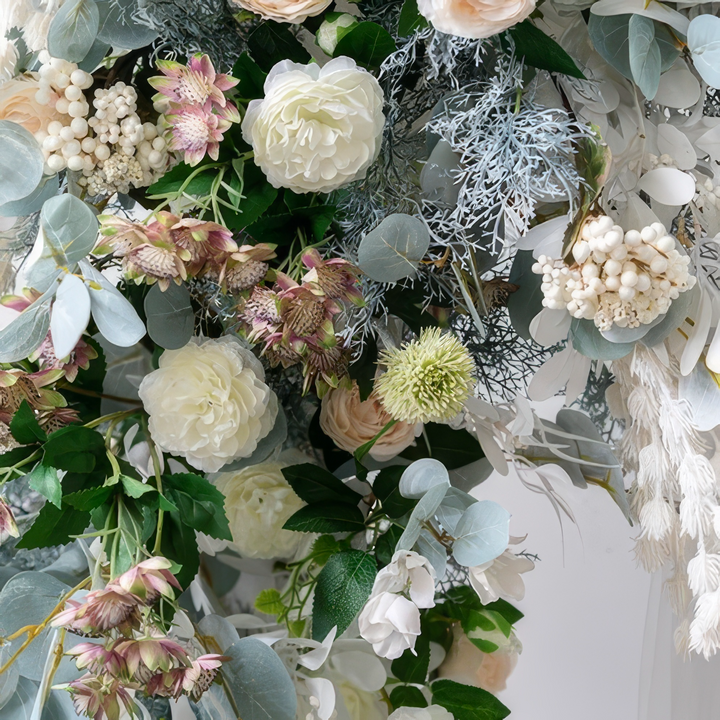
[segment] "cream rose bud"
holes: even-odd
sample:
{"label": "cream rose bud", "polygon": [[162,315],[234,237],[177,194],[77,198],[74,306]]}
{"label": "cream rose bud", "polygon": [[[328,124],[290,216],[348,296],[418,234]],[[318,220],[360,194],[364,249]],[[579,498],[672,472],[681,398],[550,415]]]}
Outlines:
{"label": "cream rose bud", "polygon": [[[320,424],[323,432],[329,436],[339,448],[352,453],[379,433],[392,418],[384,409],[378,397],[373,393],[364,401],[360,401],[360,390],[354,382],[351,390],[343,388],[332,389],[323,397],[320,416]],[[379,438],[369,452],[371,457],[380,462],[392,459],[412,444],[422,431],[422,424],[413,425],[402,422],[397,422]]]}
{"label": "cream rose bud", "polygon": [[535,7],[535,0],[418,0],[418,10],[439,31],[456,36],[473,39],[486,38],[497,34],[519,23],[531,14]]}
{"label": "cream rose bud", "polygon": [[419,610],[414,603],[403,596],[390,592],[382,592],[378,594],[373,594],[364,607],[358,618],[360,635],[373,646],[373,649],[378,656],[390,659],[395,659],[401,656],[405,650],[414,648],[416,640],[421,632]]}
{"label": "cream rose bud", "polygon": [[401,707],[396,710],[389,716],[388,720],[454,720],[454,716],[444,708],[438,705],[431,705],[425,708],[411,707]]}
{"label": "cream rose bud", "polygon": [[299,193],[331,191],[363,177],[379,152],[384,121],[382,91],[376,79],[348,57],[338,57],[321,67],[314,63],[303,65],[283,60],[271,70],[264,84],[265,98],[251,101],[242,124],[243,137],[253,147],[255,163],[261,168],[274,187],[285,187]]}
{"label": "cream rose bud", "polygon": [[214,479],[214,484],[225,496],[225,508],[234,544],[243,557],[267,559],[275,558],[288,559],[294,556],[299,546],[306,538],[305,534],[282,529],[285,522],[305,504],[294,492],[282,474],[284,463],[268,462],[250,466],[235,472],[222,473]]}
{"label": "cream rose bud", "polygon": [[332,4],[333,0],[230,0],[233,4],[247,10],[260,15],[263,19],[295,24],[304,22],[308,17],[315,16],[321,13]]}
{"label": "cream rose bud", "polygon": [[139,395],[149,416],[149,429],[155,443],[164,451],[184,457],[193,467],[206,472],[216,472],[232,460],[250,456],[259,443],[272,429],[278,410],[277,397],[264,382],[264,370],[258,359],[236,339],[228,336],[218,339],[203,340],[196,338],[179,350],[166,350],[160,358],[158,369],[145,376],[139,388]]}

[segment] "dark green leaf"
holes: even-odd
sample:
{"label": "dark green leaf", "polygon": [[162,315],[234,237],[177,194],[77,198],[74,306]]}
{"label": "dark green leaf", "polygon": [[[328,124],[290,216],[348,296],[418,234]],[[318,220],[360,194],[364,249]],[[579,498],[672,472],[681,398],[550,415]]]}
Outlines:
{"label": "dark green leaf", "polygon": [[23,400],[11,420],[9,427],[12,435],[17,442],[23,445],[28,445],[40,442],[45,442],[47,438],[45,431],[41,428],[32,409],[26,400]]}
{"label": "dark green leaf", "polygon": [[387,532],[384,533],[378,540],[375,547],[375,554],[378,561],[382,566],[388,565],[391,561],[394,554],[396,546],[403,532],[403,528],[396,525],[391,525]]}
{"label": "dark green leaf", "polygon": [[356,507],[362,496],[350,488],[343,482],[331,473],[317,465],[306,463],[287,467],[282,470],[283,475],[298,496],[308,504],[321,503],[325,501],[347,503]]}
{"label": "dark green leaf", "polygon": [[70,426],[59,429],[51,434],[44,446],[44,463],[58,469],[76,473],[91,473],[97,466],[99,470],[106,468],[109,464],[106,455],[104,439],[100,433],[92,429],[79,426]]}
{"label": "dark green leaf", "polygon": [[[424,435],[417,438],[415,446],[411,446],[402,452],[401,456],[411,460],[431,457],[441,462],[449,469],[454,469],[462,467],[484,457],[482,449],[476,438],[463,429],[456,430],[445,424],[427,423],[424,427]],[[428,451],[428,441],[430,446]]]}
{"label": "dark green leaf", "polygon": [[4,453],[0,454],[0,468],[7,468],[18,464],[27,458],[35,452],[37,448],[33,446],[24,446],[15,448]]}
{"label": "dark green leaf", "polygon": [[323,432],[319,422],[320,408],[318,408],[310,423],[308,433],[310,441],[313,447],[322,451],[322,455],[325,465],[330,471],[334,471],[345,463],[352,460],[352,454],[338,448],[332,440]]}
{"label": "dark green leaf", "polygon": [[333,53],[334,57],[345,56],[352,58],[360,65],[366,68],[378,68],[390,54],[396,50],[396,45],[391,35],[379,24],[367,21],[362,21],[355,26],[340,39]]}
{"label": "dark green leaf", "polygon": [[404,37],[408,36],[417,30],[424,28],[428,26],[428,21],[419,13],[417,0],[405,0],[402,7],[398,24],[398,37]]}
{"label": "dark green leaf", "polygon": [[561,73],[574,77],[584,79],[583,74],[572,59],[558,43],[539,29],[529,20],[525,20],[508,30],[514,42],[517,56],[523,57],[526,64],[544,70]]}
{"label": "dark green leaf", "polygon": [[395,687],[390,694],[390,701],[394,709],[401,707],[415,707],[422,708],[427,707],[428,703],[420,689],[416,687],[404,685]]}
{"label": "dark green leaf", "polygon": [[276,63],[284,60],[288,60],[298,63],[306,63],[311,59],[309,54],[291,32],[287,26],[271,21],[266,21],[260,25],[253,31],[248,40],[248,47],[253,58],[262,70],[269,72]]}
{"label": "dark green leaf", "polygon": [[61,507],[62,490],[57,470],[54,467],[48,466],[41,462],[37,464],[33,470],[28,474],[29,485],[32,489],[38,492],[48,499],[52,504],[59,508]]}
{"label": "dark green leaf", "polygon": [[502,599],[500,599],[485,605],[486,609],[491,610],[501,615],[511,625],[513,625],[523,618],[524,614],[508,602]]}
{"label": "dark green leaf", "polygon": [[343,503],[335,502],[325,502],[321,504],[305,506],[291,516],[284,525],[284,529],[292,530],[300,532],[321,533],[350,532],[358,532],[364,529],[364,516],[358,507]]}
{"label": "dark green leaf", "polygon": [[102,487],[89,488],[76,492],[67,494],[63,497],[64,502],[78,510],[85,511],[90,511],[104,504],[114,491],[114,487]]}
{"label": "dark green leaf", "polygon": [[313,639],[322,641],[334,626],[337,626],[337,636],[342,635],[360,611],[370,595],[376,574],[376,564],[372,556],[358,550],[349,550],[332,556],[318,576],[313,605],[313,622],[312,631]]}
{"label": "dark green leaf", "polygon": [[404,321],[415,334],[419,334],[423,328],[439,326],[436,318],[422,308],[423,298],[418,283],[415,289],[403,288],[397,285],[386,292],[384,298],[386,306],[389,312]]}
{"label": "dark green leaf", "polygon": [[376,477],[373,484],[373,492],[382,503],[382,508],[390,518],[399,518],[412,511],[416,501],[402,496],[399,491],[399,483],[400,479],[407,466],[392,466],[382,469]]}
{"label": "dark green leaf", "polygon": [[416,684],[424,684],[427,678],[430,656],[430,643],[427,635],[420,635],[417,638],[414,650],[416,655],[409,649],[405,650],[402,656],[392,661],[391,669],[394,675],[402,682]]}
{"label": "dark green leaf", "polygon": [[365,401],[373,391],[375,374],[377,370],[377,363],[378,349],[374,338],[368,337],[363,348],[361,355],[350,367],[349,372],[350,377],[357,382],[360,394],[360,400]]}
{"label": "dark green leaf", "polygon": [[163,486],[168,499],[178,507],[180,517],[187,526],[217,539],[232,540],[224,508],[224,495],[206,479],[190,472],[163,476]]}
{"label": "dark green leaf", "polygon": [[322,566],[335,554],[339,552],[342,548],[342,544],[331,535],[322,535],[316,539],[313,544],[311,553],[316,564]]}
{"label": "dark green leaf", "polygon": [[183,522],[179,512],[170,512],[165,514],[161,548],[163,556],[182,566],[180,571],[175,575],[182,588],[187,588],[195,577],[199,568],[199,553],[195,531]]}
{"label": "dark green leaf", "polygon": [[90,514],[65,504],[60,509],[50,503],[46,503],[41,510],[30,529],[24,535],[16,547],[26,549],[50,547],[57,545],[64,545],[71,541],[71,536],[82,534],[90,523]]}
{"label": "dark green leaf", "polygon": [[[237,213],[228,219],[228,228],[235,230],[246,228],[251,232],[250,226],[257,221],[264,212],[270,207],[277,197],[278,190],[271,185],[262,171],[254,163],[246,162],[243,166],[243,187],[242,192],[243,198],[239,204]],[[270,241],[266,238],[259,237],[260,241]]]}
{"label": "dark green leaf", "polygon": [[235,88],[236,91],[243,100],[250,100],[264,97],[264,83],[267,75],[250,56],[247,52],[243,52],[235,63],[231,75],[240,81]]}
{"label": "dark green leaf", "polygon": [[444,679],[434,681],[431,688],[433,704],[441,705],[454,715],[455,720],[501,720],[510,714],[510,710],[493,695],[485,690]]}
{"label": "dark green leaf", "polygon": [[[190,175],[198,170],[202,165],[198,167],[193,167],[181,162],[165,174],[156,182],[147,189],[148,196],[173,194],[178,192]],[[186,193],[191,195],[202,196],[209,194],[211,190],[214,177],[214,171],[201,172],[192,179],[185,190]]]}

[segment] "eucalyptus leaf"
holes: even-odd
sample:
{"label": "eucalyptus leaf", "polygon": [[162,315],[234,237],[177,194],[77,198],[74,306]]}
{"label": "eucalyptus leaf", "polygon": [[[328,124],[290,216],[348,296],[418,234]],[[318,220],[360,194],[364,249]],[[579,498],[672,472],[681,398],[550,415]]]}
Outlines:
{"label": "eucalyptus leaf", "polygon": [[531,270],[535,261],[532,250],[520,250],[515,254],[508,281],[520,287],[511,294],[507,302],[508,311],[513,328],[520,337],[531,342],[530,325],[532,320],[543,308],[542,304],[543,296],[541,287],[542,277]]}
{"label": "eucalyptus leaf", "polygon": [[68,273],[62,279],[58,288],[52,308],[50,323],[54,351],[57,358],[63,359],[69,356],[79,341],[88,324],[90,316],[90,299],[89,292],[82,280],[75,275]]}
{"label": "eucalyptus leaf", "polygon": [[401,496],[412,499],[418,499],[422,497],[432,488],[438,485],[442,485],[448,488],[450,484],[448,471],[442,463],[432,458],[426,458],[414,462],[405,469],[400,479],[399,488]]}
{"label": "eucalyptus leaf", "polygon": [[483,564],[494,559],[504,552],[508,545],[509,539],[509,525],[510,513],[498,504],[487,500],[477,502],[466,509],[455,528],[455,541],[453,545],[453,557],[460,565],[471,567]]}
{"label": "eucalyptus leaf", "polygon": [[397,213],[388,216],[373,230],[363,237],[358,248],[358,265],[371,278],[379,282],[396,282],[408,277],[414,277],[417,266],[428,250],[430,241],[429,231],[421,219],[405,214]]}
{"label": "eucalyptus leaf", "polygon": [[629,57],[629,22],[632,14],[625,14],[602,16],[591,13],[588,20],[588,32],[594,47],[606,62],[628,79],[632,79],[632,73]]}
{"label": "eucalyptus leaf", "polygon": [[14,217],[27,216],[40,210],[46,201],[57,194],[59,187],[59,179],[57,174],[43,177],[37,187],[27,196],[18,200],[13,201],[0,206],[0,217]]}
{"label": "eucalyptus leaf", "polygon": [[703,363],[698,363],[689,375],[680,377],[678,391],[679,399],[686,401],[690,407],[693,424],[702,432],[711,431],[720,424],[720,387],[714,377]]}
{"label": "eucalyptus leaf", "polygon": [[0,363],[18,362],[25,359],[38,348],[46,336],[50,325],[50,305],[55,289],[54,283],[47,291],[4,328],[0,330]]}
{"label": "eucalyptus leaf", "polygon": [[647,347],[651,347],[664,341],[667,337],[684,323],[688,313],[696,302],[701,291],[699,282],[691,289],[680,294],[679,297],[672,301],[668,310],[664,315],[661,322],[653,326],[650,330],[640,341]]}
{"label": "eucalyptus leaf", "polygon": [[617,360],[629,354],[634,347],[634,343],[621,343],[608,341],[600,332],[592,320],[575,318],[572,322],[569,335],[573,348],[586,357],[597,360]]}
{"label": "eucalyptus leaf", "polygon": [[44,158],[43,153],[36,139],[22,126],[8,120],[0,120],[0,205],[24,199],[36,190],[43,176]]}
{"label": "eucalyptus leaf", "polygon": [[66,0],[52,19],[48,31],[48,51],[54,57],[77,63],[83,60],[92,46],[96,38],[99,26],[99,11],[95,0]]}
{"label": "eucalyptus leaf", "polygon": [[59,267],[69,267],[84,258],[94,247],[98,234],[98,221],[89,206],[78,198],[68,193],[51,198],[43,205],[40,217],[41,225],[47,243]]}
{"label": "eucalyptus leaf", "polygon": [[633,14],[629,21],[628,27],[629,49],[629,61],[632,74],[634,80],[648,100],[654,98],[658,88],[661,74],[661,55],[660,48],[655,38],[655,27],[653,19],[637,14]]}
{"label": "eucalyptus leaf", "polygon": [[420,535],[422,527],[421,523],[433,516],[443,499],[449,487],[444,484],[437,484],[430,488],[419,501],[413,510],[408,521],[407,525],[396,546],[395,550],[411,550],[413,546],[417,541]]}
{"label": "eucalyptus leaf", "polygon": [[38,689],[37,684],[24,677],[20,677],[16,687],[15,692],[7,702],[0,710],[0,720],[31,720],[32,711]]}
{"label": "eucalyptus leaf", "polygon": [[450,487],[436,512],[436,516],[442,527],[446,531],[451,535],[454,535],[458,523],[463,514],[469,507],[478,501],[467,493],[455,487]]}
{"label": "eucalyptus leaf", "polygon": [[720,18],[710,13],[704,13],[694,17],[689,26],[687,36],[687,45],[690,50],[695,68],[705,82],[712,87],[720,89]]}
{"label": "eucalyptus leaf", "polygon": [[446,575],[447,563],[447,553],[444,546],[426,530],[422,530],[416,544],[418,553],[427,559],[430,563],[435,571],[435,576],[436,583],[443,581]]}
{"label": "eucalyptus leaf", "polygon": [[193,336],[195,320],[195,316],[191,303],[189,290],[185,284],[177,285],[173,282],[164,292],[156,282],[150,289],[145,298],[144,307],[147,320],[147,328],[148,334],[153,341],[162,348],[171,350],[178,349],[186,345]]}
{"label": "eucalyptus leaf", "polygon": [[270,646],[253,637],[246,637],[235,641],[224,649],[222,653],[232,659],[223,663],[222,673],[235,702],[240,717],[244,720],[295,720],[297,709],[297,699],[294,685],[281,659]]}
{"label": "eucalyptus leaf", "polygon": [[145,334],[145,326],[128,300],[99,272],[86,261],[81,261],[80,266],[85,278],[100,286],[100,289],[90,286],[89,291],[91,303],[91,312],[100,333],[111,343],[119,347],[129,347],[137,343]]}
{"label": "eucalyptus leaf", "polygon": [[158,37],[157,31],[133,21],[133,13],[138,7],[138,0],[102,0],[97,3],[99,11],[99,25],[97,35],[98,39],[115,47],[130,50],[138,49],[150,44]]}

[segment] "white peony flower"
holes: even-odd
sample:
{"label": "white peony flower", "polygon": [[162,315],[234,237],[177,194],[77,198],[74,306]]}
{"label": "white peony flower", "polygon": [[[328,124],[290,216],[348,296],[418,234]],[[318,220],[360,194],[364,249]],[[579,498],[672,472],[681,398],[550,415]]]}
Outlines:
{"label": "white peony flower", "polygon": [[454,720],[454,716],[444,708],[438,705],[431,705],[425,708],[411,707],[401,707],[396,710],[389,716],[388,720]]}
{"label": "white peony flower", "polygon": [[461,37],[475,39],[490,37],[499,33],[522,21],[532,13],[535,7],[535,0],[418,0],[418,10],[438,31]]}
{"label": "white peony flower", "polygon": [[364,607],[358,619],[360,634],[367,642],[371,643],[376,654],[389,659],[395,659],[401,656],[405,650],[414,648],[417,636],[421,633],[419,608],[404,596],[389,592],[382,592],[377,595],[373,594]]}
{"label": "white peony flower", "polygon": [[331,4],[333,0],[230,0],[235,5],[259,15],[263,18],[280,22],[296,24],[304,22],[308,17],[315,16],[321,13]]}
{"label": "white peony flower", "polygon": [[394,555],[390,564],[379,571],[374,582],[372,594],[375,595],[384,592],[404,592],[409,588],[410,598],[418,608],[429,608],[434,607],[435,581],[435,570],[426,558],[413,551],[399,550]]}
{"label": "white peony flower", "polygon": [[287,465],[277,462],[267,462],[249,466],[235,472],[221,473],[214,481],[215,485],[225,496],[225,508],[234,544],[243,557],[266,559],[275,558],[287,559],[294,556],[300,544],[306,540],[306,536],[302,533],[282,529],[285,521],[305,504],[294,492],[283,476],[281,469]]}
{"label": "white peony flower", "polygon": [[206,472],[215,472],[234,459],[250,456],[259,443],[272,429],[277,413],[277,398],[264,381],[264,371],[258,359],[231,336],[203,341],[196,338],[181,349],[164,352],[159,361],[159,368],[145,376],[139,388],[139,395],[149,416],[149,427],[153,440],[164,451],[185,457],[192,466]]}
{"label": "white peony flower", "polygon": [[384,123],[382,91],[376,79],[368,72],[360,68],[350,58],[340,57],[330,61],[322,68],[314,63],[303,65],[284,60],[273,67],[265,82],[265,98],[251,101],[242,124],[243,138],[253,146],[255,162],[264,172],[274,187],[285,187],[299,193],[314,192],[328,192],[363,177],[379,151],[381,135]]}
{"label": "white peony flower", "polygon": [[497,558],[481,565],[469,568],[469,576],[470,584],[477,593],[482,603],[487,604],[500,598],[520,600],[524,597],[525,587],[521,574],[534,569],[534,563],[528,558],[516,555],[507,549]]}

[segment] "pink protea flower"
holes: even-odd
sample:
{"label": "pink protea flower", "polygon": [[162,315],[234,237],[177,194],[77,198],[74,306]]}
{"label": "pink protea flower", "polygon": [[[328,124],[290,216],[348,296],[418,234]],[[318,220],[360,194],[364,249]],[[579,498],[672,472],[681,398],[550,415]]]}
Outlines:
{"label": "pink protea flower", "polygon": [[95,674],[106,674],[114,677],[118,677],[126,672],[125,659],[113,647],[107,648],[103,645],[91,643],[81,643],[66,651],[67,655],[74,656],[76,665],[80,669],[86,669]]}
{"label": "pink protea flower", "polygon": [[149,242],[135,247],[124,257],[123,262],[126,276],[137,284],[144,282],[151,284],[157,282],[162,291],[166,290],[172,281],[179,285],[187,276],[187,271],[184,263],[178,252],[178,248],[172,242],[160,239],[153,242]]}
{"label": "pink protea flower", "polygon": [[164,636],[148,636],[137,639],[129,639],[118,642],[114,650],[124,659],[129,677],[143,683],[148,682],[157,671],[168,672],[178,666],[190,666],[190,660],[185,650],[177,643]]}
{"label": "pink protea flower", "polygon": [[118,257],[124,257],[134,248],[158,238],[150,233],[147,227],[139,223],[134,223],[116,215],[99,215],[101,235],[106,239],[93,251],[102,254],[111,251]]}
{"label": "pink protea flower", "polygon": [[232,293],[239,293],[254,287],[264,279],[269,269],[268,261],[276,256],[274,245],[259,243],[255,245],[244,245],[237,249],[227,261],[222,273],[219,273],[218,281],[222,283],[223,290]]}
{"label": "pink protea flower", "polygon": [[239,80],[228,75],[216,73],[210,58],[206,55],[196,54],[189,60],[187,67],[175,61],[159,60],[156,65],[163,75],[150,78],[148,83],[172,102],[181,105],[188,105],[204,107],[208,104],[220,108],[225,108],[227,104],[224,92],[237,85]]}
{"label": "pink protea flower", "polygon": [[0,497],[0,545],[2,544],[11,537],[15,538],[19,537],[19,533],[15,519],[11,509],[4,498]]}
{"label": "pink protea flower", "polygon": [[125,627],[138,618],[138,607],[141,603],[140,598],[118,587],[109,586],[104,589],[90,592],[85,597],[82,603],[72,600],[67,600],[70,607],[58,614],[51,623],[53,627],[65,627],[80,634],[93,635],[104,632],[113,628]]}
{"label": "pink protea flower", "polygon": [[118,720],[123,714],[123,710],[131,717],[137,717],[137,708],[127,689],[118,680],[105,676],[97,676],[86,674],[77,680],[70,682],[67,689],[71,693],[75,710],[80,715],[84,715],[95,720]]}
{"label": "pink protea flower", "polygon": [[153,605],[161,595],[173,600],[174,596],[172,587],[183,590],[175,577],[168,569],[173,565],[170,561],[162,557],[153,557],[140,563],[115,579],[111,584],[143,600],[146,605]]}
{"label": "pink protea flower", "polygon": [[0,370],[0,421],[8,426],[12,418],[24,399],[36,412],[51,411],[55,408],[66,405],[66,401],[62,395],[49,387],[62,377],[64,373],[62,369],[44,370],[34,373],[27,373],[18,369]]}
{"label": "pink protea flower", "polygon": [[304,251],[301,257],[303,264],[310,269],[302,278],[304,284],[315,285],[319,291],[329,298],[335,300],[347,300],[360,307],[365,303],[359,287],[358,280],[359,269],[351,263],[340,258],[323,259],[319,252],[314,247]]}
{"label": "pink protea flower", "polygon": [[[213,160],[218,160],[219,152],[219,144],[223,139],[224,133],[228,130],[232,123],[239,121],[239,114],[234,106],[229,103],[220,114],[205,108],[192,105],[172,107],[165,115],[166,121],[170,127],[170,140],[168,146],[168,150],[184,153],[184,162],[191,166],[198,165],[207,153]],[[238,120],[233,119],[237,116]]]}
{"label": "pink protea flower", "polygon": [[184,693],[190,697],[196,703],[213,682],[223,662],[230,660],[229,657],[213,654],[207,654],[199,657],[193,661],[190,667],[175,668],[165,673],[160,673],[152,677],[147,684],[147,691],[149,695],[155,695],[177,699]]}
{"label": "pink protea flower", "polygon": [[168,212],[158,212],[158,221],[149,227],[161,226],[167,233],[174,244],[183,252],[181,256],[186,264],[188,275],[197,275],[203,268],[206,262],[222,267],[232,253],[237,251],[237,245],[232,237],[232,232],[221,225],[192,218],[180,218]]}
{"label": "pink protea flower", "polygon": [[90,361],[98,357],[97,351],[90,345],[81,339],[67,358],[58,359],[55,354],[51,333],[50,330],[38,349],[28,358],[34,362],[38,362],[41,369],[61,369],[69,382],[74,382],[80,369],[88,369]]}

